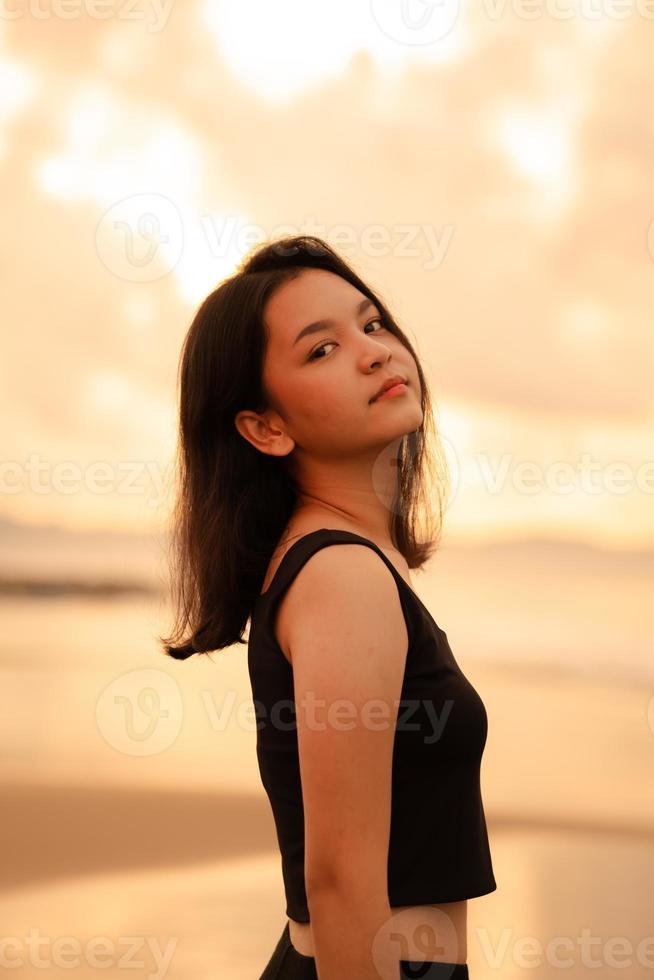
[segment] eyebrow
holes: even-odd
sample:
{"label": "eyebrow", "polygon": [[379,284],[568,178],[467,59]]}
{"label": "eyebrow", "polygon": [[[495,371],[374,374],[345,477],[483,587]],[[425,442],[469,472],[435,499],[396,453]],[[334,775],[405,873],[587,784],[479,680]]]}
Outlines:
{"label": "eyebrow", "polygon": [[[337,322],[330,318],[320,320],[316,321],[304,327],[297,336],[293,343],[293,347],[304,337],[308,335],[319,331],[326,328],[333,327]],[[355,308],[355,314],[359,315],[372,306],[377,305],[371,300],[365,297]]]}

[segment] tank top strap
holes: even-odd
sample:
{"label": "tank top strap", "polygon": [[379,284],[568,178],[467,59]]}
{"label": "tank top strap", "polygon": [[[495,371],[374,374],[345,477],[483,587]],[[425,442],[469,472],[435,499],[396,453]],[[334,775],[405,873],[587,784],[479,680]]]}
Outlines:
{"label": "tank top strap", "polygon": [[267,590],[258,596],[257,604],[274,605],[277,599],[291,583],[298,572],[313,554],[325,546],[336,543],[358,543],[366,545],[376,551],[391,572],[396,582],[410,637],[413,637],[414,619],[416,614],[415,603],[420,601],[413,590],[396,569],[394,565],[381,548],[371,540],[354,532],[340,529],[321,528],[306,534],[290,546],[282,558]]}

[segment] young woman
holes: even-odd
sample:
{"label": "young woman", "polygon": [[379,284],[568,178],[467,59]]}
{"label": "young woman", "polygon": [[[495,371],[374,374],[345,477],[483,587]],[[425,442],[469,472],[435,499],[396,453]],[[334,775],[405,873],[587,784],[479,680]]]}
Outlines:
{"label": "young woman", "polygon": [[276,826],[286,898],[286,924],[261,979],[373,980],[415,977],[467,979],[467,900],[496,889],[480,792],[480,764],[487,732],[485,707],[454,659],[447,637],[413,590],[409,570],[423,566],[438,545],[445,499],[445,462],[434,428],[427,382],[414,349],[381,299],[324,240],[302,235],[262,245],[200,305],[186,338],[181,359],[179,491],[174,523],[177,617],[175,634],[164,641],[167,653],[179,659],[241,643],[249,620],[248,666],[257,718],[257,760]]}

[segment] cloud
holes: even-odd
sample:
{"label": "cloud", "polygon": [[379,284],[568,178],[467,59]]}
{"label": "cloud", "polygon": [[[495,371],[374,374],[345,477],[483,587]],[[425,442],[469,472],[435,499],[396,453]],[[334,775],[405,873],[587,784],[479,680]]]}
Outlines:
{"label": "cloud", "polygon": [[[467,404],[470,411],[504,410],[518,433],[530,417],[551,419],[551,427],[600,425],[607,418],[642,426],[652,418],[654,240],[651,189],[651,142],[645,116],[654,84],[649,37],[635,15],[598,44],[589,44],[590,24],[468,20],[466,46],[443,62],[406,57],[403,70],[389,74],[376,54],[379,26],[372,17],[337,73],[300,89],[278,106],[265,99],[265,78],[244,78],[222,56],[212,32],[199,30],[201,6],[175,7],[160,34],[137,22],[22,18],[5,26],[5,52],[39,77],[38,96],[18,106],[5,127],[2,263],[6,271],[5,344],[1,410],[15,420],[9,450],[17,455],[27,443],[57,453],[123,453],[143,447],[144,425],[129,391],[173,407],[177,355],[197,300],[226,274],[238,257],[234,238],[226,258],[217,253],[209,231],[236,216],[234,227],[253,221],[266,236],[286,225],[303,231],[313,222],[330,238],[345,227],[355,246],[341,248],[388,301],[417,345],[440,397]],[[182,219],[185,247],[178,265],[154,281],[130,281],[106,266],[96,247],[96,230],[108,206],[130,193],[166,195]],[[127,397],[112,407],[89,398],[92,377],[108,375],[121,379]],[[66,194],[43,178],[47,163],[73,161]],[[375,225],[385,231],[385,243],[374,238]],[[268,46],[275,52],[274,24]]]}

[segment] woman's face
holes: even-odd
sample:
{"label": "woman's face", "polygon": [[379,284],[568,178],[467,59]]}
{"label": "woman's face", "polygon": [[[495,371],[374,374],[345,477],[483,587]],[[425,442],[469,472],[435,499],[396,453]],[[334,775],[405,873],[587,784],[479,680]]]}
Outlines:
{"label": "woman's face", "polygon": [[[420,426],[422,422],[420,381],[415,360],[400,340],[381,322],[379,309],[358,289],[334,273],[317,269],[304,269],[298,276],[279,287],[269,299],[265,312],[269,338],[263,374],[264,387],[279,410],[286,431],[299,449],[324,458],[377,450]],[[370,402],[384,381],[394,375],[404,376],[408,383],[404,393]],[[316,321],[328,319],[330,323],[315,328]]]}

